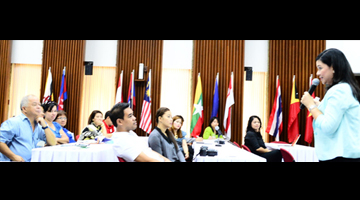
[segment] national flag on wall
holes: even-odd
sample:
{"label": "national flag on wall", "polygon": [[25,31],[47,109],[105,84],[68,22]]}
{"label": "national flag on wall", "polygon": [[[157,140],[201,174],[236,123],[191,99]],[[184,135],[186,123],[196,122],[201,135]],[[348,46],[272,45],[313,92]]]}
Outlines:
{"label": "national flag on wall", "polygon": [[42,104],[43,102],[43,104],[54,100],[52,88],[52,78],[51,67],[49,67],[48,74],[45,87],[43,99]]}
{"label": "national flag on wall", "polygon": [[64,110],[64,101],[67,100],[67,94],[66,81],[65,70],[66,72],[66,67],[64,67],[62,75],[61,84],[60,92],[58,100],[58,110]]}
{"label": "national flag on wall", "polygon": [[151,92],[151,68],[149,72],[147,84],[144,96],[140,121],[140,126],[138,126],[146,132],[146,133],[150,134],[152,126],[151,115],[151,96],[150,98]]}
{"label": "national flag on wall", "polygon": [[194,101],[193,112],[191,120],[191,125],[190,130],[191,136],[197,138],[201,134],[203,121],[203,101],[202,86],[201,82],[200,73],[198,75],[198,80],[196,88]]}
{"label": "national flag on wall", "polygon": [[218,117],[219,103],[219,91],[218,87],[219,81],[219,74],[218,72],[215,80],[214,92],[213,99],[212,111],[211,116],[210,118],[217,117]]}
{"label": "national flag on wall", "polygon": [[233,71],[231,74],[230,81],[227,94],[225,109],[224,116],[224,122],[223,122],[225,130],[226,137],[230,139],[231,137],[231,106],[234,105],[235,102],[234,101],[233,86],[234,88],[233,79]]}
{"label": "national flag on wall", "polygon": [[135,98],[135,94],[134,77],[134,69],[131,74],[130,79],[128,94],[128,98],[127,102],[130,104],[130,108],[134,110],[136,105]]}
{"label": "national flag on wall", "polygon": [[278,140],[279,142],[279,136],[282,130],[282,108],[281,91],[279,79],[279,77],[278,75],[276,81],[277,85],[276,88],[276,92],[274,101],[271,113],[269,119],[268,125],[266,131],[269,134],[275,137],[277,142]]}
{"label": "national flag on wall", "polygon": [[[309,143],[311,143],[313,138],[313,128],[312,124],[313,122],[313,117],[309,111],[307,111],[305,134],[304,140]],[[312,75],[311,73],[310,79],[309,81],[310,85],[309,88],[312,84]],[[315,92],[313,92],[312,97],[315,98]]]}
{"label": "national flag on wall", "polygon": [[300,104],[299,97],[295,81],[295,74],[293,77],[292,91],[291,94],[291,101],[289,110],[288,125],[288,142],[291,143],[294,141],[299,134],[299,123],[298,114],[300,111]]}
{"label": "national flag on wall", "polygon": [[121,71],[121,73],[119,77],[118,85],[117,89],[116,96],[115,104],[123,102],[122,92],[123,80],[123,71]]}

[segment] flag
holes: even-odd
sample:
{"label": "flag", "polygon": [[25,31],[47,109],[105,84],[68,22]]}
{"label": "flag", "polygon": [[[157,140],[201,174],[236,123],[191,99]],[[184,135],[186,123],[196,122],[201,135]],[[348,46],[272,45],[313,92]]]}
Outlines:
{"label": "flag", "polygon": [[198,75],[198,80],[196,88],[194,101],[193,112],[191,120],[191,126],[190,130],[191,136],[196,138],[199,137],[200,134],[202,129],[203,119],[203,103],[202,86],[201,82],[200,73]]}
{"label": "flag", "polygon": [[152,126],[151,123],[152,123],[151,118],[151,99],[150,95],[151,89],[150,91],[151,85],[151,69],[150,69],[148,77],[148,79],[143,101],[140,124],[140,128],[144,130],[146,133],[150,134]]}
{"label": "flag", "polygon": [[116,96],[115,104],[123,102],[122,91],[122,87],[123,83],[122,85],[123,79],[123,71],[121,71],[121,73],[119,77],[118,85],[117,89]]}
{"label": "flag", "polygon": [[135,108],[136,103],[135,102],[135,93],[134,78],[134,69],[132,73],[131,72],[129,87],[128,94],[128,98],[127,102],[130,104],[130,108],[134,110]]}
{"label": "flag", "polygon": [[211,117],[209,118],[218,117],[219,103],[219,91],[218,87],[219,79],[218,81],[219,77],[219,73],[217,73],[217,76],[216,76],[214,89],[213,102]]}
{"label": "flag", "polygon": [[276,83],[277,81],[276,92],[275,97],[271,113],[269,119],[268,125],[266,131],[269,134],[275,137],[277,142],[278,140],[279,142],[279,136],[282,130],[282,108],[281,91],[279,79],[279,76],[277,76],[277,78]]}
{"label": "flag", "polygon": [[52,101],[54,100],[52,88],[52,80],[51,67],[49,67],[48,74],[45,87],[43,99],[42,103],[44,103],[42,104],[49,102],[47,101]]}
{"label": "flag", "polygon": [[225,106],[224,119],[223,123],[224,125],[225,131],[227,138],[231,139],[231,106],[234,105],[235,101],[234,103],[233,84],[233,71],[231,74],[229,86],[227,94],[226,102]]}
{"label": "flag", "polygon": [[[307,111],[305,134],[304,140],[309,143],[311,143],[313,138],[313,127],[312,125],[313,121],[313,117],[309,111]],[[312,74],[311,74],[309,82],[310,82],[310,87],[312,84]],[[313,92],[312,97],[315,98],[315,92]]]}
{"label": "flag", "polygon": [[289,110],[288,125],[288,142],[291,143],[294,141],[299,134],[299,123],[298,114],[300,111],[300,104],[298,92],[296,87],[295,78],[295,74],[293,77],[292,91],[291,94],[291,101]]}
{"label": "flag", "polygon": [[66,99],[67,101],[67,93],[66,82],[66,78],[65,73],[66,67],[64,67],[62,75],[61,83],[60,92],[58,99],[58,110],[64,110],[64,104],[63,104]]}

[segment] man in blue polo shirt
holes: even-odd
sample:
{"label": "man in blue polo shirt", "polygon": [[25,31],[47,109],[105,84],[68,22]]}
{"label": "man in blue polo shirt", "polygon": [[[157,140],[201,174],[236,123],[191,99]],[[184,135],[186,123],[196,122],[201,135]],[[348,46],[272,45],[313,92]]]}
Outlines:
{"label": "man in blue polo shirt", "polygon": [[39,98],[34,95],[26,95],[22,100],[20,106],[22,113],[15,117],[11,118],[6,121],[2,123],[0,130],[0,161],[14,161],[27,162],[31,161],[31,152],[33,148],[42,147],[46,143],[51,146],[56,145],[56,141],[55,136],[52,132],[48,127],[45,122],[42,114],[42,108],[40,103]]}

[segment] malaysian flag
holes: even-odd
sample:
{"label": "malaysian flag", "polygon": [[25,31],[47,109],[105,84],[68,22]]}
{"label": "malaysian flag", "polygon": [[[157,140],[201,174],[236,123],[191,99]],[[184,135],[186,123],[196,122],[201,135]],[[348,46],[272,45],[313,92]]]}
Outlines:
{"label": "malaysian flag", "polygon": [[152,126],[151,125],[152,121],[151,120],[151,100],[150,96],[151,80],[151,70],[150,68],[148,79],[143,101],[140,124],[140,128],[144,130],[145,132],[149,134],[151,131]]}

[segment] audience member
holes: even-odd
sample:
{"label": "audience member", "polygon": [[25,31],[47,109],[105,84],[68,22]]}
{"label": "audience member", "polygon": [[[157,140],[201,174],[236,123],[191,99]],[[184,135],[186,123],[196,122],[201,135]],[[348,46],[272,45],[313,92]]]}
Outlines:
{"label": "audience member", "polygon": [[61,125],[54,121],[57,115],[57,103],[52,101],[51,101],[44,104],[42,104],[43,110],[44,108],[45,117],[45,121],[47,125],[54,134],[56,138],[57,144],[64,144],[69,143],[69,139],[68,137],[63,130],[61,126]]}
{"label": "audience member", "polygon": [[272,150],[267,149],[261,135],[260,130],[262,126],[261,119],[257,116],[251,116],[249,119],[247,129],[246,128],[245,144],[251,151],[253,153],[267,159],[267,162],[281,162],[282,160],[282,156],[280,150],[276,150],[270,151]]}
{"label": "audience member", "polygon": [[67,114],[66,112],[62,110],[58,110],[57,115],[55,119],[55,122],[59,123],[61,126],[63,130],[68,137],[69,139],[69,143],[73,143],[77,141],[74,140],[74,134],[65,128],[65,127],[67,123]]}
{"label": "audience member", "polygon": [[[217,126],[219,126],[219,119],[216,117],[214,117],[210,119],[210,121],[209,125],[204,131],[203,135],[203,139],[217,139],[219,134],[217,130],[214,128]],[[222,134],[220,137],[221,138],[223,138]]]}
{"label": "audience member", "polygon": [[90,115],[88,119],[88,125],[83,129],[79,138],[80,141],[85,140],[93,140],[97,137],[101,138],[99,139],[101,140],[105,137],[110,138],[111,136],[111,134],[107,134],[105,126],[103,122],[103,116],[102,112],[98,110],[94,110]]}
{"label": "audience member", "polygon": [[28,95],[23,97],[20,104],[21,114],[15,117],[9,119],[2,123],[0,130],[0,161],[24,161],[28,162],[31,161],[31,152],[33,148],[42,147],[46,144],[51,146],[56,145],[56,140],[55,136],[52,132],[48,127],[43,117],[42,109],[41,104],[38,97],[34,95]]}
{"label": "audience member", "polygon": [[109,134],[111,134],[115,132],[115,129],[113,124],[111,120],[109,114],[110,116],[110,111],[107,111],[105,114],[105,119],[103,121],[104,124],[107,132]]}
{"label": "audience member", "polygon": [[128,162],[156,162],[163,161],[170,162],[170,160],[149,148],[147,144],[138,137],[136,133],[132,132],[137,128],[137,122],[133,112],[128,103],[118,103],[111,109],[110,114],[110,118],[113,124],[117,126],[116,132],[112,136],[112,140],[114,141],[113,148],[117,156],[123,159]]}
{"label": "audience member", "polygon": [[168,158],[170,161],[175,162],[185,162],[185,160],[184,156],[180,150],[174,137],[173,133],[170,132],[169,128],[172,127],[173,120],[171,114],[170,110],[168,108],[162,107],[157,110],[155,119],[157,124],[157,126],[151,133],[148,139],[149,146],[155,151],[164,156]]}

